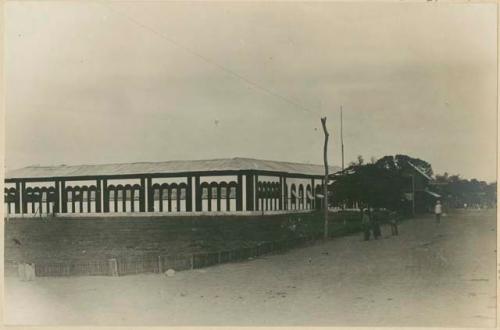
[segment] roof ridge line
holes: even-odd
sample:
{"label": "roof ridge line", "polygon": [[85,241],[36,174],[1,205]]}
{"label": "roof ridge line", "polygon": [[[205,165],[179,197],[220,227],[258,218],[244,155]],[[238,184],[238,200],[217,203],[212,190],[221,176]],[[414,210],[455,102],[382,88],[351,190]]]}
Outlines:
{"label": "roof ridge line", "polygon": [[[306,163],[294,161],[283,161],[277,160],[256,158],[246,157],[234,157],[230,158],[221,158],[199,159],[177,159],[173,160],[153,161],[120,162],[85,164],[68,164],[46,165],[30,165],[22,167],[16,169],[29,168],[43,168],[66,167],[91,166],[121,165],[144,164],[155,164],[177,162],[187,162],[210,161],[215,161],[238,160],[248,160],[270,162],[275,162],[285,164],[302,165],[323,166],[323,164]],[[336,165],[329,165],[329,167],[336,167]]]}

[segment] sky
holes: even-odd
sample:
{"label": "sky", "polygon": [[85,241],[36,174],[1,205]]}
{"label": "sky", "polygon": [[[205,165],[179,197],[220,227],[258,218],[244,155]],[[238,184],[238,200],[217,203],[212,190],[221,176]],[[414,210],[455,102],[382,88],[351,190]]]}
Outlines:
{"label": "sky", "polygon": [[328,151],[330,164],[340,165],[340,106],[343,110],[343,129],[346,165],[360,154],[367,160],[387,155],[404,154],[423,159],[432,164],[435,173],[448,173],[489,181],[496,181],[497,129],[497,18],[495,4],[398,3],[204,2],[49,2],[6,2],[5,11],[5,167],[11,169],[32,165],[89,164],[243,157],[322,164],[324,138],[319,117],[326,116],[330,138]]}

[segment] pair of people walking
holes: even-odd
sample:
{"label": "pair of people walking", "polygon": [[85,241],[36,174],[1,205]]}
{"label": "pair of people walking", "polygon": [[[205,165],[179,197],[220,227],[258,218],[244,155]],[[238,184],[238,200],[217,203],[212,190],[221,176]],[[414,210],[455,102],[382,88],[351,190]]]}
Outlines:
{"label": "pair of people walking", "polygon": [[363,209],[362,222],[364,236],[364,241],[370,240],[371,235],[373,232],[373,235],[374,239],[378,239],[381,235],[381,231],[380,224],[377,218],[373,217],[369,209]]}

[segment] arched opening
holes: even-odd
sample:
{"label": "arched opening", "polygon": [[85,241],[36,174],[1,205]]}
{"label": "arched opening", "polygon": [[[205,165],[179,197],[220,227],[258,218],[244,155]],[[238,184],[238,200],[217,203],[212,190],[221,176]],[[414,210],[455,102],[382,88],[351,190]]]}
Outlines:
{"label": "arched opening", "polygon": [[323,208],[323,198],[321,198],[322,194],[323,194],[322,190],[322,186],[318,184],[315,189],[315,207],[318,211],[319,210]]}
{"label": "arched opening", "polygon": [[30,187],[26,189],[27,200],[28,206],[28,213],[34,214],[39,212],[40,202],[40,193],[39,188],[32,188]]}
{"label": "arched opening", "polygon": [[138,204],[136,208],[136,199],[139,197],[137,193],[135,185],[133,186],[126,186],[127,190],[126,196],[127,198],[127,211],[134,212],[138,209]]}
{"label": "arched opening", "polygon": [[66,213],[70,213],[72,212],[71,205],[72,192],[72,188],[67,186],[65,188],[62,193],[63,195],[63,202],[66,204],[64,205],[65,211]]}
{"label": "arched opening", "polygon": [[264,182],[263,184],[263,188],[264,192],[263,191],[264,203],[264,210],[270,210],[270,200],[271,196],[270,185],[268,182]]}
{"label": "arched opening", "polygon": [[211,182],[209,188],[209,195],[208,199],[209,201],[208,203],[209,211],[220,211],[220,206],[219,187],[217,183],[215,182]]}
{"label": "arched opening", "polygon": [[88,206],[88,212],[92,213],[96,212],[97,204],[97,187],[93,185],[88,188],[88,201],[87,199]]}
{"label": "arched opening", "polygon": [[210,188],[208,183],[204,182],[201,184],[202,206],[202,211],[209,211],[209,206],[211,197],[210,194]]}
{"label": "arched opening", "polygon": [[82,203],[83,205],[82,193],[81,188],[78,186],[74,186],[72,192],[72,213],[81,213],[82,211]]}
{"label": "arched opening", "polygon": [[258,182],[257,185],[257,205],[259,210],[264,210],[264,189],[263,184],[262,182]]}
{"label": "arched opening", "polygon": [[179,212],[185,212],[186,210],[186,204],[187,188],[187,184],[185,183],[180,183],[177,189],[178,192],[177,197],[177,208]]}
{"label": "arched opening", "polygon": [[4,196],[5,210],[6,214],[11,214],[15,213],[16,192],[16,188],[5,188],[4,191]]}
{"label": "arched opening", "polygon": [[228,209],[228,211],[232,210],[236,210],[236,199],[237,183],[233,181],[231,181],[228,185],[228,189],[229,193],[227,196],[227,202],[229,206]]}
{"label": "arched opening", "polygon": [[117,213],[121,213],[125,211],[125,207],[124,203],[126,199],[124,195],[124,186],[120,184],[118,184],[115,188],[115,192],[114,196],[115,196],[114,204],[115,212]]}
{"label": "arched opening", "polygon": [[178,200],[179,194],[178,190],[178,186],[176,183],[172,183],[171,185],[170,183],[170,192],[169,199],[170,201],[169,212],[178,212],[179,205]]}
{"label": "arched opening", "polygon": [[229,206],[228,199],[228,185],[226,182],[222,182],[220,183],[219,184],[219,190],[220,196],[219,201],[220,199],[221,210],[223,210],[227,211]]}
{"label": "arched opening", "polygon": [[158,183],[154,183],[151,188],[152,192],[152,196],[153,202],[152,201],[153,207],[153,211],[156,212],[160,212],[160,206],[161,202],[160,193],[161,189],[159,184]]}
{"label": "arched opening", "polygon": [[298,190],[298,207],[300,210],[304,209],[304,188],[302,184],[300,184]]}
{"label": "arched opening", "polygon": [[39,208],[38,212],[41,214],[46,214],[48,213],[47,208],[48,210],[48,201],[47,190],[45,187],[41,187],[43,188],[40,188],[40,195]]}
{"label": "arched opening", "polygon": [[290,200],[288,196],[288,186],[285,182],[283,189],[284,188],[283,194],[284,198],[283,199],[285,203],[285,205],[283,205],[283,210],[288,210],[290,204],[289,202]]}
{"label": "arched opening", "polygon": [[311,208],[312,210],[312,204],[314,200],[314,198],[312,194],[312,190],[311,185],[308,184],[306,188],[306,209],[310,210]]}
{"label": "arched opening", "polygon": [[130,198],[131,212],[139,212],[140,210],[140,208],[141,186],[137,184],[133,184],[135,185],[131,186]]}
{"label": "arched opening", "polygon": [[277,182],[275,183],[274,184],[274,192],[273,196],[274,202],[274,210],[279,210],[280,207],[279,206],[281,197],[280,190],[280,184],[281,183]]}
{"label": "arched opening", "polygon": [[82,186],[81,189],[80,211],[82,213],[90,213],[90,209],[91,207],[89,199],[90,199],[89,194],[89,188],[86,186]]}
{"label": "arched opening", "polygon": [[269,182],[269,198],[270,210],[276,210],[276,190],[275,183],[271,182]]}
{"label": "arched opening", "polygon": [[107,187],[108,197],[108,201],[107,201],[109,205],[108,207],[110,212],[112,213],[117,212],[117,204],[116,187],[113,185],[111,185]]}
{"label": "arched opening", "polygon": [[160,203],[159,208],[160,212],[170,212],[171,210],[170,188],[168,184],[165,183],[160,186],[160,190],[159,201]]}
{"label": "arched opening", "polygon": [[297,209],[297,195],[296,188],[295,184],[292,184],[291,187],[290,205],[290,209],[294,210]]}
{"label": "arched opening", "polygon": [[129,184],[124,185],[126,186],[118,185],[122,193],[118,195],[121,196],[121,212],[131,212],[132,210],[132,195],[133,189],[131,185]]}
{"label": "arched opening", "polygon": [[56,194],[56,190],[55,187],[49,187],[47,190],[47,195],[48,201],[47,206],[48,204],[48,213],[53,214],[55,214],[55,212],[58,207],[59,196]]}

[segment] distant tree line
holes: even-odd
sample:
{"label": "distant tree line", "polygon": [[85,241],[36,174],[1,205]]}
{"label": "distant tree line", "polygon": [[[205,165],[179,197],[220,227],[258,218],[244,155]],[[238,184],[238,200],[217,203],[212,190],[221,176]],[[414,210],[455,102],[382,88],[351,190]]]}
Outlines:
{"label": "distant tree line", "polygon": [[440,194],[446,199],[449,206],[457,208],[468,207],[482,207],[495,207],[497,199],[497,182],[490,183],[473,179],[469,180],[460,178],[460,175],[450,175],[446,172],[441,175],[436,175],[433,183],[434,187],[433,189]]}
{"label": "distant tree line", "polygon": [[444,201],[451,207],[461,207],[466,203],[471,206],[475,205],[492,206],[496,205],[496,183],[487,184],[483,181],[461,179],[458,175],[450,176],[446,174],[437,176],[432,180],[433,172],[431,164],[424,160],[406,155],[399,154],[394,156],[385,156],[377,160],[372,157],[370,163],[365,163],[362,156],[358,156],[356,162],[351,162],[345,170],[331,175],[332,183],[330,187],[332,192],[329,196],[329,205],[353,207],[354,200],[358,206],[366,207],[383,208],[394,210],[402,210],[408,207],[409,201],[404,197],[411,187],[411,178],[404,173],[410,166],[421,173],[429,179],[429,185],[432,190],[442,196]]}

